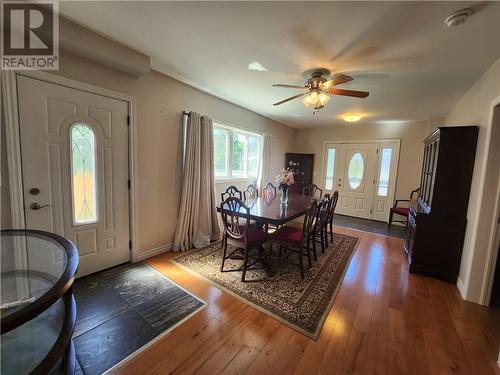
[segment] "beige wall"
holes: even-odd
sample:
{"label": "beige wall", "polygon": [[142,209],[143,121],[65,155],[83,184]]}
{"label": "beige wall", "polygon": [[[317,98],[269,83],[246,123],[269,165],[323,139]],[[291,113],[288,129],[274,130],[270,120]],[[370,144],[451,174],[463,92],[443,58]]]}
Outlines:
{"label": "beige wall", "polygon": [[[485,230],[490,223],[480,223],[481,218],[485,213],[481,207],[482,193],[485,182],[488,140],[491,129],[490,114],[491,104],[493,100],[500,98],[500,59],[498,59],[478,80],[448,113],[445,119],[445,124],[449,126],[458,125],[478,125],[480,128],[477,147],[473,177],[469,201],[468,220],[458,285],[464,297],[468,300],[481,303],[481,294],[487,250],[483,235]],[[485,207],[491,207],[495,202],[491,201],[483,202]],[[496,169],[500,164],[500,160],[496,160]],[[497,143],[494,147],[499,147]]]}
{"label": "beige wall", "polygon": [[181,152],[180,145],[181,111],[186,110],[193,110],[209,116],[215,120],[271,135],[271,150],[270,167],[271,171],[277,170],[284,165],[284,155],[292,146],[295,130],[235,105],[202,92],[156,72],[137,78],[69,54],[61,53],[60,60],[60,71],[55,73],[72,79],[126,94],[132,95],[136,98],[138,147],[138,227],[139,252],[143,253],[172,243],[175,229],[181,188],[180,161]]}
{"label": "beige wall", "polygon": [[294,147],[294,152],[311,153],[315,154],[314,171],[314,183],[323,187],[322,175],[323,167],[323,148],[325,142],[352,141],[364,141],[380,139],[401,139],[401,146],[395,197],[401,199],[408,199],[410,192],[419,186],[421,166],[423,154],[423,139],[428,135],[428,122],[409,123],[401,123],[385,124],[364,124],[360,123],[352,125],[334,126],[327,128],[301,129],[297,131]]}

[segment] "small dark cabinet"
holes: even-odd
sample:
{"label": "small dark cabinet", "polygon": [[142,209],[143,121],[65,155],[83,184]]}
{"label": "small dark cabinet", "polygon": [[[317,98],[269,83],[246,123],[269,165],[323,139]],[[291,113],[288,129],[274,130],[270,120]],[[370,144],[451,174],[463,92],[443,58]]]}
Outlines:
{"label": "small dark cabinet", "polygon": [[302,189],[303,187],[312,183],[313,176],[313,172],[314,154],[290,153],[286,153],[286,157],[285,168],[289,168],[293,172],[294,176],[295,184],[292,185],[290,189],[290,193],[302,193]]}
{"label": "small dark cabinet", "polygon": [[478,126],[441,127],[437,129],[424,140],[424,155],[419,195],[418,199],[411,203],[404,246],[410,263],[410,272],[431,276],[452,283],[456,283],[459,272],[467,220],[467,210],[474,163],[478,131]]}

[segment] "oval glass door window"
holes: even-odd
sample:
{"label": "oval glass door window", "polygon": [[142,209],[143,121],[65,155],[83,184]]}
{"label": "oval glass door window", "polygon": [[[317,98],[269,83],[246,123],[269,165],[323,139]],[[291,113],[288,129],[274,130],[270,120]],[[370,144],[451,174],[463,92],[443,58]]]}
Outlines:
{"label": "oval glass door window", "polygon": [[364,170],[364,163],[362,155],[359,153],[355,153],[351,158],[348,167],[348,182],[351,189],[356,190],[361,184],[363,178]]}

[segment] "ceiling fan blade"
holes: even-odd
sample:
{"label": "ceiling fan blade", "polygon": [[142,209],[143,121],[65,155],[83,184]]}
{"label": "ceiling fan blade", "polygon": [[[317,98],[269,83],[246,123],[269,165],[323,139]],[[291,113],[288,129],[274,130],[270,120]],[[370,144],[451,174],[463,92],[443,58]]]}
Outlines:
{"label": "ceiling fan blade", "polygon": [[324,91],[328,93],[338,95],[355,97],[362,98],[366,98],[369,94],[369,92],[353,90],[337,89],[330,89]]}
{"label": "ceiling fan blade", "polygon": [[271,86],[276,87],[293,88],[301,89],[305,89],[305,87],[303,86],[294,85],[282,84],[274,84]]}
{"label": "ceiling fan blade", "polygon": [[349,82],[353,80],[353,78],[347,75],[342,74],[338,74],[340,75],[337,75],[331,79],[323,83],[323,88],[327,89],[337,85]]}
{"label": "ceiling fan blade", "polygon": [[305,93],[301,93],[301,94],[296,95],[286,99],[273,104],[275,106],[282,104],[289,101],[300,97],[304,95],[305,95]]}

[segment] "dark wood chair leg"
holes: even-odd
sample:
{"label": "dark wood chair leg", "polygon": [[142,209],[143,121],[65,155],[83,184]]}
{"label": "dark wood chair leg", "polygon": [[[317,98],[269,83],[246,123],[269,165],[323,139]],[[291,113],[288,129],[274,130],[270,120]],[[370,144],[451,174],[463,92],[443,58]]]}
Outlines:
{"label": "dark wood chair leg", "polygon": [[391,210],[390,212],[388,226],[389,230],[390,228],[392,223],[393,217],[393,213]]}
{"label": "dark wood chair leg", "polygon": [[303,261],[303,257],[302,248],[299,248],[299,262],[301,278],[304,279],[304,274]]}
{"label": "dark wood chair leg", "polygon": [[331,241],[333,244],[333,224],[331,220],[329,224],[330,234]]}
{"label": "dark wood chair leg", "polygon": [[[315,251],[313,251],[313,255],[314,261],[317,261],[317,255]],[[310,250],[310,237],[308,237],[307,241],[307,245]]]}
{"label": "dark wood chair leg", "polygon": [[224,264],[226,259],[227,245],[227,239],[225,235],[224,234],[222,241],[223,254],[221,268],[221,272],[224,272]]}
{"label": "dark wood chair leg", "polygon": [[324,237],[323,230],[321,230],[320,233],[320,237],[321,243],[322,253],[325,253]]}
{"label": "dark wood chair leg", "polygon": [[245,278],[247,269],[248,255],[249,249],[246,247],[245,246],[244,252],[244,256],[242,272],[242,276],[241,281],[244,282],[245,282]]}
{"label": "dark wood chair leg", "polygon": [[313,251],[314,259],[317,259],[316,241],[315,235],[313,235],[312,239]]}
{"label": "dark wood chair leg", "polygon": [[310,268],[312,266],[311,253],[310,246],[309,248],[308,243],[306,247],[308,262],[308,267]]}

